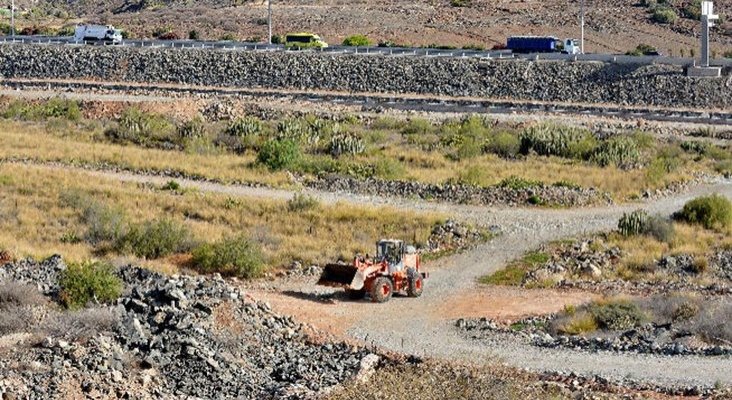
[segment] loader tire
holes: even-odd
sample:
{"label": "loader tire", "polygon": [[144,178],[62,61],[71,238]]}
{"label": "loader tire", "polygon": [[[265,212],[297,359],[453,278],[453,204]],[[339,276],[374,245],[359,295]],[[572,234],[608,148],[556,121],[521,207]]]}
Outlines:
{"label": "loader tire", "polygon": [[375,279],[372,285],[371,290],[371,298],[372,302],[383,303],[388,301],[391,297],[393,293],[393,285],[390,279],[386,277],[380,277]]}
{"label": "loader tire", "polygon": [[407,289],[407,293],[409,297],[420,297],[423,291],[423,285],[424,283],[421,274],[414,269],[410,267],[407,271],[407,278],[408,282]]}
{"label": "loader tire", "polygon": [[365,289],[357,290],[348,289],[347,288],[346,293],[349,299],[354,300],[360,300],[364,298],[366,293]]}

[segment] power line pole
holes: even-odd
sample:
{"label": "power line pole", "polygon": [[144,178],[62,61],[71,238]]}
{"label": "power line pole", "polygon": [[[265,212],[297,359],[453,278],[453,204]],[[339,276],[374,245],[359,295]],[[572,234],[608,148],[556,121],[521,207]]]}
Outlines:
{"label": "power line pole", "polygon": [[271,0],[267,0],[268,4],[268,44],[272,45],[272,15]]}
{"label": "power line pole", "polygon": [[15,9],[14,0],[12,0],[11,3],[11,37],[15,38]]}
{"label": "power line pole", "polygon": [[585,0],[581,0],[580,11],[580,22],[581,28],[580,49],[580,54],[584,54],[585,52],[584,38],[585,34]]}

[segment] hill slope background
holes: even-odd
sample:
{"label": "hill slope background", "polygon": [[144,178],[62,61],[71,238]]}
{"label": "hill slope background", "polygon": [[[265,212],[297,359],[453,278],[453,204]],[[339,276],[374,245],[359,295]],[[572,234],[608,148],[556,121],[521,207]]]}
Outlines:
{"label": "hill slope background", "polygon": [[[410,45],[450,45],[459,47],[469,45],[489,48],[504,43],[507,36],[518,34],[554,35],[562,38],[579,36],[579,0],[434,0],[430,1],[382,0],[273,1],[274,34],[282,34],[292,31],[315,31],[331,44],[340,43],[344,37],[355,34],[366,34],[374,43],[383,42]],[[173,37],[188,38],[190,31],[195,30],[200,39],[227,39],[265,41],[267,33],[267,2],[260,0],[60,0],[16,0],[23,13],[18,23],[22,26],[48,27],[56,29],[79,22],[111,23],[128,31],[132,37],[155,37],[170,31]],[[586,48],[588,52],[625,52],[642,43],[652,45],[665,54],[684,55],[698,54],[698,0],[587,0]],[[717,13],[723,15],[723,21],[713,30],[714,52],[719,55],[732,50],[732,2],[716,1]],[[676,17],[672,23],[660,23],[657,10],[671,10]]]}

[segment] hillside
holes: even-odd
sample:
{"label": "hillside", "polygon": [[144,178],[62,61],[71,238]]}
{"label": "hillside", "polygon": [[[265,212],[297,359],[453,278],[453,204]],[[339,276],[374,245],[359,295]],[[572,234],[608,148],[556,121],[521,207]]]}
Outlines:
{"label": "hillside", "polygon": [[[403,0],[349,1],[340,0],[302,1],[285,0],[276,2],[274,9],[274,34],[281,34],[294,30],[315,31],[331,43],[340,43],[344,37],[353,34],[366,34],[375,42],[386,41],[399,44],[420,45],[434,44],[459,46],[474,45],[488,48],[504,42],[507,36],[517,34],[550,34],[562,37],[578,37],[578,3],[555,0],[530,0],[519,2],[504,0],[454,0],[408,1]],[[98,1],[18,0],[19,5],[25,12],[19,23],[23,26],[51,26],[55,28],[81,21],[111,23],[128,31],[132,37],[152,37],[171,30],[178,38],[187,38],[194,29],[202,39],[216,39],[263,40],[266,36],[266,1],[226,0],[203,0],[194,2],[183,0],[114,0]],[[698,53],[699,24],[694,18],[698,12],[692,0],[665,0],[662,6],[646,5],[657,1],[614,0],[606,1],[589,0],[587,18],[587,50],[591,52],[624,52],[643,42],[656,47],[663,53],[676,55]],[[713,31],[714,49],[718,54],[732,50],[732,22],[723,22]],[[671,9],[676,16],[672,24],[654,22],[655,9]],[[718,14],[732,16],[732,3],[717,1]]]}

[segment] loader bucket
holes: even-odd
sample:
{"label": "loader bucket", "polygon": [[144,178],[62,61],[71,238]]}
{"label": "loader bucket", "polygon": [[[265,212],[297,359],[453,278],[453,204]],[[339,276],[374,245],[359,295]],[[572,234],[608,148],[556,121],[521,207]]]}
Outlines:
{"label": "loader bucket", "polygon": [[[324,269],[317,284],[325,286],[340,287],[359,289],[363,286],[362,282],[359,286],[358,282],[354,282],[354,278],[356,278],[359,272],[357,268],[350,264],[327,264]],[[351,287],[355,283],[358,287]]]}

